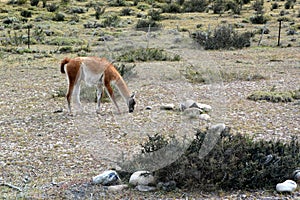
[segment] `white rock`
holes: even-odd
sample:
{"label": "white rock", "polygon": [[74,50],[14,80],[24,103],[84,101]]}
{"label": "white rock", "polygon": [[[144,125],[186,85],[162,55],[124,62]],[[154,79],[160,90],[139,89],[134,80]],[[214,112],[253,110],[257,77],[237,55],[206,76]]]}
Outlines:
{"label": "white rock", "polygon": [[201,120],[209,121],[210,120],[210,116],[207,114],[200,114],[199,119],[200,117],[200,121]]}
{"label": "white rock", "polygon": [[291,180],[286,180],[286,181],[282,183],[278,183],[276,186],[276,191],[279,192],[291,192],[295,191],[297,187],[297,183],[295,181]]}
{"label": "white rock", "polygon": [[202,112],[199,108],[191,107],[193,108],[188,108],[183,111],[183,114],[191,118],[195,118],[199,117]]}
{"label": "white rock", "polygon": [[145,110],[152,110],[152,107],[151,106],[147,106],[146,105]]}
{"label": "white rock", "polygon": [[164,104],[160,106],[160,109],[163,110],[174,110],[175,109],[175,105],[171,103],[169,104]]}
{"label": "white rock", "polygon": [[133,173],[130,178],[129,183],[130,184],[134,186],[139,185],[155,185],[155,179],[153,175],[148,171],[136,171],[138,172]]}
{"label": "white rock", "polygon": [[197,103],[197,106],[202,110],[206,112],[210,112],[212,109],[212,107],[211,106],[207,104]]}
{"label": "white rock", "polygon": [[196,101],[192,100],[187,100],[184,102],[179,104],[181,105],[179,106],[181,111],[184,111],[185,109],[192,108],[197,108],[206,112],[210,112],[212,109],[212,107],[211,106],[206,104],[198,103]]}
{"label": "white rock", "polygon": [[208,131],[211,132],[220,134],[221,132],[225,130],[226,126],[224,123],[219,123],[221,124],[216,124],[211,126]]}
{"label": "white rock", "polygon": [[180,110],[183,111],[188,108],[190,108],[194,107],[198,108],[197,103],[193,100],[189,100],[191,99],[187,100],[184,102],[180,104]]}
{"label": "white rock", "polygon": [[128,188],[128,185],[124,184],[120,184],[122,185],[117,185],[109,186],[108,189],[109,192],[119,192],[123,190]]}
{"label": "white rock", "polygon": [[108,170],[92,178],[92,183],[94,184],[111,185],[118,183],[120,180],[120,179],[116,171],[112,170]]}
{"label": "white rock", "polygon": [[136,188],[138,191],[145,192],[154,191],[158,188],[152,186],[142,185],[137,185]]}

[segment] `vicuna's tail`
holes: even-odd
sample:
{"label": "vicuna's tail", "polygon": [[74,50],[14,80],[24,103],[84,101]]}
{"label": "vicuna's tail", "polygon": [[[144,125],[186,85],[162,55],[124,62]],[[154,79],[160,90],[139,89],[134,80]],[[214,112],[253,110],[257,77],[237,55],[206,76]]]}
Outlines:
{"label": "vicuna's tail", "polygon": [[65,73],[64,66],[65,64],[69,63],[70,59],[71,58],[64,58],[61,63],[61,73]]}

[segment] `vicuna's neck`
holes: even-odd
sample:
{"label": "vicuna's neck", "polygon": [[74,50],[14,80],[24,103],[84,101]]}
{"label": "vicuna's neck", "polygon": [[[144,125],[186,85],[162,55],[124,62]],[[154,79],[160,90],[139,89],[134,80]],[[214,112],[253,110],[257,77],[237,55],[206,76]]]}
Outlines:
{"label": "vicuna's neck", "polygon": [[120,77],[120,79],[116,81],[115,85],[116,85],[122,96],[128,105],[128,101],[131,95],[129,90],[127,86],[122,77]]}

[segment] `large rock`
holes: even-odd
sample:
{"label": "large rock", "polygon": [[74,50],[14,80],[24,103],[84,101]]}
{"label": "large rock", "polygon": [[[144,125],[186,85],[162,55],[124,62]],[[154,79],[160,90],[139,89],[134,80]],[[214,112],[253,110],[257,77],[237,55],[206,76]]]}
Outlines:
{"label": "large rock", "polygon": [[109,185],[113,185],[117,184],[120,180],[120,179],[116,171],[112,170],[108,170],[92,178],[92,183],[95,184],[101,184],[106,186]]}
{"label": "large rock", "polygon": [[147,185],[145,186],[151,185],[155,185],[155,179],[153,175],[148,171],[138,171],[134,173],[133,173],[130,178],[129,183],[130,184],[134,186],[141,185]]}
{"label": "large rock", "polygon": [[295,181],[291,180],[287,180],[282,183],[278,183],[276,186],[276,191],[281,193],[284,192],[290,192],[290,193],[296,190],[297,186],[297,183]]}

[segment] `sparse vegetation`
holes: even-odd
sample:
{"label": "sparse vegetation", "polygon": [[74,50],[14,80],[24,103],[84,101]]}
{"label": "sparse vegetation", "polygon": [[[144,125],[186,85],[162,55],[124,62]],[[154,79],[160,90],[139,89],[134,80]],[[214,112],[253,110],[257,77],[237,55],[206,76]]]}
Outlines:
{"label": "sparse vegetation", "polygon": [[[195,137],[188,149],[182,155],[179,159],[170,165],[158,170],[155,173],[159,181],[165,182],[168,181],[177,181],[179,188],[192,189],[199,189],[203,191],[208,191],[240,189],[273,189],[274,185],[283,180],[290,178],[292,171],[300,165],[300,145],[295,136],[289,143],[284,143],[280,141],[255,141],[251,138],[240,134],[234,135],[230,134],[230,128],[226,128],[221,134],[217,143],[207,156],[201,159],[199,157],[199,153],[202,145],[207,134],[207,130],[197,130]],[[142,145],[142,154],[163,148],[167,145],[168,141],[163,135],[156,135],[149,138],[147,142]]]}
{"label": "sparse vegetation", "polygon": [[170,55],[162,49],[150,48],[140,48],[142,49],[137,49],[126,52],[118,57],[117,60],[117,61],[126,62],[132,62],[141,61],[145,62],[150,61],[179,61],[181,56],[177,55],[172,56]]}
{"label": "sparse vegetation", "polygon": [[281,102],[291,102],[295,99],[298,99],[299,97],[299,91],[289,91],[285,92],[273,91],[257,91],[246,97],[250,100],[256,101],[260,101],[263,100],[276,103]]}
{"label": "sparse vegetation", "polygon": [[258,73],[254,73],[249,71],[231,71],[224,69],[217,69],[219,70],[213,69],[208,69],[204,67],[190,65],[186,67],[184,72],[183,73],[186,79],[193,83],[200,83],[209,84],[213,82],[217,82],[224,81],[222,82],[241,81],[256,81],[261,80],[267,78],[263,75]]}

